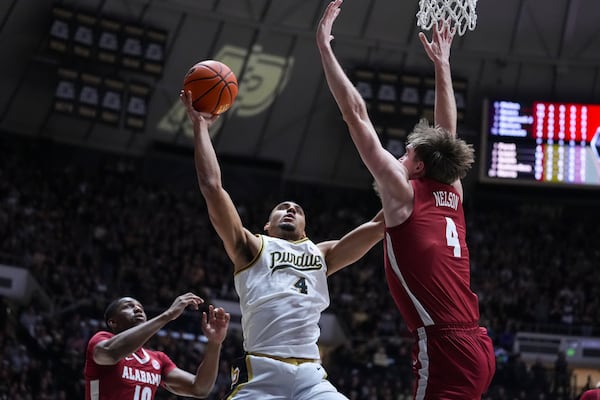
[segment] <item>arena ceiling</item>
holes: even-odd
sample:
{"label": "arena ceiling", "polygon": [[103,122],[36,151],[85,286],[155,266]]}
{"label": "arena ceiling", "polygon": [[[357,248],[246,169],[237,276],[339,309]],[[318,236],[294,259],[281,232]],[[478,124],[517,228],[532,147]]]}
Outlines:
{"label": "arena ceiling", "polygon": [[[215,145],[219,154],[279,162],[287,178],[354,186],[370,185],[371,179],[359,159],[325,83],[314,39],[315,28],[327,1],[299,0],[134,0],[29,1],[5,0],[0,3],[0,130],[124,152],[143,154],[160,142],[190,148],[190,127],[178,102],[183,75],[191,65],[200,60],[214,58],[228,63],[240,79],[240,93],[235,107],[227,112],[213,131]],[[461,130],[475,142],[480,131],[483,99],[534,100],[587,102],[600,102],[600,23],[600,2],[596,0],[480,0],[477,5],[478,21],[476,29],[455,40],[452,56],[454,77],[466,83],[464,117]],[[334,28],[336,53],[349,74],[358,68],[429,78],[433,71],[417,38],[416,15],[418,0],[347,0]],[[84,60],[76,54],[59,54],[48,45],[56,5],[91,17],[96,22],[109,18],[130,26],[158,28],[166,33],[164,47],[165,60],[159,77],[115,66],[104,65],[92,56]],[[120,114],[115,126],[85,115],[79,117],[55,111],[58,69],[100,77],[100,87],[108,77],[125,84],[126,97],[131,83],[141,83],[147,92],[148,113],[141,131],[127,126],[127,114]]]}

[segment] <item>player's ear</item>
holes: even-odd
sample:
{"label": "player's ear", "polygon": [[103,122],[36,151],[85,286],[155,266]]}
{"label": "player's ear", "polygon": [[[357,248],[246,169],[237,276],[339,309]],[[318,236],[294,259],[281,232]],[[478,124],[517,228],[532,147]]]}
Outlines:
{"label": "player's ear", "polygon": [[425,168],[424,162],[420,160],[417,163],[416,169],[418,173],[420,173],[424,172]]}
{"label": "player's ear", "polygon": [[107,322],[107,326],[113,331],[114,331],[116,327],[116,323],[113,319],[109,319]]}
{"label": "player's ear", "polygon": [[264,224],[263,230],[264,232],[268,232],[268,231],[270,227],[270,223],[268,222]]}

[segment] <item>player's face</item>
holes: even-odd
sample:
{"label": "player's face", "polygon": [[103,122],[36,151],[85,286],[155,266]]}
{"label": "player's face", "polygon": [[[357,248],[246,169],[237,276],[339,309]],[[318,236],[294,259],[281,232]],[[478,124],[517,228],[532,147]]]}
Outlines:
{"label": "player's face", "polygon": [[270,215],[268,223],[265,226],[265,230],[272,236],[282,238],[289,240],[297,240],[305,236],[305,216],[304,211],[301,206],[294,202],[287,201],[279,204],[273,209]]}
{"label": "player's face", "polygon": [[147,321],[147,317],[143,307],[140,302],[135,299],[128,297],[125,298],[121,299],[119,306],[113,318],[111,318],[115,323],[113,330],[120,332]]}
{"label": "player's face", "polygon": [[418,177],[422,174],[424,166],[423,162],[419,160],[416,154],[415,150],[413,146],[409,144],[406,148],[406,152],[399,160],[404,166],[407,170],[410,180]]}

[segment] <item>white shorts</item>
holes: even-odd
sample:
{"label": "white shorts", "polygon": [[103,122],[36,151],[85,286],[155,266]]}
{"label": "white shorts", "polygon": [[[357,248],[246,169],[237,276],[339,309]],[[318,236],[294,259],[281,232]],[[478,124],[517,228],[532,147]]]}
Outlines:
{"label": "white shorts", "polygon": [[334,386],[327,380],[327,374],[321,363],[295,359],[277,359],[261,356],[247,355],[236,363],[232,364],[232,387],[225,399],[246,400],[270,400],[274,399],[315,400],[349,400],[345,396],[338,392]]}

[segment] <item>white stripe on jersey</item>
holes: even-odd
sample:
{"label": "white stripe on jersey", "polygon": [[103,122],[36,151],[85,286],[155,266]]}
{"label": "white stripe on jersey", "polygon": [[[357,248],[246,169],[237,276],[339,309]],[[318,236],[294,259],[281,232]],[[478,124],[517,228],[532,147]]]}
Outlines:
{"label": "white stripe on jersey", "polygon": [[97,379],[95,380],[91,380],[90,383],[90,399],[93,400],[98,400],[100,396],[99,384],[99,380]]}
{"label": "white stripe on jersey", "polygon": [[424,326],[434,325],[434,322],[429,314],[422,305],[419,301],[409,289],[407,284],[398,266],[395,258],[394,249],[390,235],[386,231],[387,253],[388,258],[389,256],[390,265],[395,273],[407,294],[411,300],[422,321]]}
{"label": "white stripe on jersey", "polygon": [[418,348],[419,348],[417,357],[420,364],[418,372],[419,379],[418,379],[416,395],[415,400],[424,400],[427,388],[429,373],[429,361],[427,349],[427,337],[426,332],[424,326],[417,329],[418,335]]}

